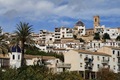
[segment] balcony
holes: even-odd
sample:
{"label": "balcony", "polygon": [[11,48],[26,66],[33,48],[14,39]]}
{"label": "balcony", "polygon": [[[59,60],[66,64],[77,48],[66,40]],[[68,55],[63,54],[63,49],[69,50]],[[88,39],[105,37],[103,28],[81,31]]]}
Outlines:
{"label": "balcony", "polygon": [[91,71],[92,70],[92,66],[87,67],[89,66],[85,66],[85,70],[89,71],[87,70]]}
{"label": "balcony", "polygon": [[120,55],[117,55],[118,58],[120,58]]}
{"label": "balcony", "polygon": [[120,65],[120,62],[118,62],[118,65]]}
{"label": "balcony", "polygon": [[57,66],[59,68],[70,68],[71,66],[71,64],[62,63],[58,63]]}
{"label": "balcony", "polygon": [[84,59],[85,63],[90,63],[94,60],[92,59],[87,57]]}
{"label": "balcony", "polygon": [[120,72],[120,68],[118,68],[118,72]]}
{"label": "balcony", "polygon": [[84,60],[86,64],[87,63],[89,62],[89,59],[86,59]]}
{"label": "balcony", "polygon": [[102,60],[101,63],[104,64],[108,64],[109,61],[107,60]]}

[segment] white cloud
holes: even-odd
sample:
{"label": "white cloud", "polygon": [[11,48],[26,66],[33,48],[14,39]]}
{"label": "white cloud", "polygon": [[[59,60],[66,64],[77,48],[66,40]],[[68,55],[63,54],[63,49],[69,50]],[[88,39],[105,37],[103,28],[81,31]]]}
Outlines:
{"label": "white cloud", "polygon": [[[36,0],[25,0],[27,1],[23,0],[0,0],[0,5],[2,12],[0,12],[0,15],[4,14],[8,15],[6,13],[10,12],[10,14],[15,14],[15,12],[16,12],[18,16],[24,16],[26,18],[30,17],[37,18],[41,18],[42,16],[42,20],[44,18],[46,18],[52,15],[64,16],[74,18],[80,19],[79,18],[85,19],[89,19],[94,15],[98,14],[99,15],[105,16],[114,15],[119,15],[120,10],[120,6],[117,7],[117,8],[112,5],[114,3],[115,5],[115,2],[112,1],[108,4],[108,1],[109,1],[111,0],[91,0],[92,1],[84,0],[68,0],[68,3],[67,4],[63,4],[63,6],[61,3],[65,2],[63,1],[65,0],[58,1],[60,0],[38,0],[40,1]],[[119,0],[116,0],[116,1],[116,5],[118,1],[119,3]],[[62,5],[59,5],[60,3]],[[13,9],[13,13],[12,11]]]}

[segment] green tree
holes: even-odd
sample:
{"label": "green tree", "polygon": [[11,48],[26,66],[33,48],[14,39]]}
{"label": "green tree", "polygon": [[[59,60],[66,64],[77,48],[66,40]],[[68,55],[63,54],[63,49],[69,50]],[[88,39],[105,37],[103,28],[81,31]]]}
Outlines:
{"label": "green tree", "polygon": [[116,78],[116,76],[114,72],[108,68],[102,68],[98,71],[97,76],[97,80],[115,80]]}
{"label": "green tree", "polygon": [[80,74],[76,72],[64,72],[59,74],[58,73],[55,77],[55,80],[57,79],[58,80],[83,80]]}
{"label": "green tree", "polygon": [[94,40],[100,40],[100,36],[99,33],[95,33],[94,36]]}
{"label": "green tree", "polygon": [[80,38],[80,40],[79,38],[80,42],[85,42],[84,39]]}
{"label": "green tree", "polygon": [[27,43],[31,41],[31,35],[30,35],[32,32],[32,25],[29,25],[29,23],[21,22],[18,24],[17,25],[17,30],[15,31],[17,40],[21,42],[22,55],[22,59],[21,64],[23,67],[24,63],[24,53],[25,45],[25,41]]}
{"label": "green tree", "polygon": [[106,39],[110,40],[110,37],[108,33],[104,33],[103,38],[103,40],[107,40]]}
{"label": "green tree", "polygon": [[77,36],[75,35],[72,36],[74,37],[72,38],[77,39]]}
{"label": "green tree", "polygon": [[120,41],[120,34],[118,37],[117,35],[116,41]]}

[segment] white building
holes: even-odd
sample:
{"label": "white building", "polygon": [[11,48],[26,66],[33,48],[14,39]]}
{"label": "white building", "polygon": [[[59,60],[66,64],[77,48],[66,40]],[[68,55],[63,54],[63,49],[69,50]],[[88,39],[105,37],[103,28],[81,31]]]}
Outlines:
{"label": "white building", "polygon": [[54,41],[54,33],[50,32],[46,30],[40,30],[39,39],[40,37],[40,43],[38,43],[44,45],[48,43],[53,43]]}
{"label": "white building", "polygon": [[95,51],[96,51],[101,48],[105,46],[111,46],[116,47],[120,47],[120,41],[110,40],[106,40],[106,42],[103,42],[99,40],[100,41],[94,40],[89,42],[88,42],[86,46],[86,50]]}
{"label": "white building", "polygon": [[21,67],[21,60],[22,56],[21,58],[22,55],[21,50],[19,46],[12,46],[11,50],[12,52],[13,53],[9,53],[10,59],[10,67],[13,68],[17,68]]}
{"label": "white building", "polygon": [[105,28],[103,34],[106,33],[108,33],[111,39],[116,39],[119,34],[120,34],[118,28]]}
{"label": "white building", "polygon": [[55,35],[54,35],[56,43],[58,41],[59,42],[61,38],[73,38],[73,30],[70,28],[65,27],[61,27],[59,28],[55,28]]}
{"label": "white building", "polygon": [[105,28],[105,26],[103,25],[101,26],[99,26],[95,27],[96,33],[100,33],[101,36],[104,32]]}
{"label": "white building", "polygon": [[86,31],[85,33],[85,26],[83,22],[79,21],[75,24],[73,31],[74,29],[73,34],[76,35],[78,37],[84,35],[85,35]]}

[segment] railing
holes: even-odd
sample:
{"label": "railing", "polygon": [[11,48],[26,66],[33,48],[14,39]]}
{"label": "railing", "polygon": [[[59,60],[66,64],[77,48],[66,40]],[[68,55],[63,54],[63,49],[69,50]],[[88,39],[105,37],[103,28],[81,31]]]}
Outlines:
{"label": "railing", "polygon": [[71,64],[62,63],[58,63],[57,66],[57,67],[62,68],[70,68],[71,66]]}
{"label": "railing", "polygon": [[89,59],[88,59],[83,60],[87,63],[88,61],[89,63]]}
{"label": "railing", "polygon": [[85,70],[92,70],[92,66],[88,66],[90,67],[85,67]]}
{"label": "railing", "polygon": [[120,55],[117,55],[118,58],[120,58]]}
{"label": "railing", "polygon": [[109,61],[107,60],[102,60],[101,62],[104,64],[108,64]]}
{"label": "railing", "polygon": [[118,72],[120,72],[120,68],[118,68]]}

